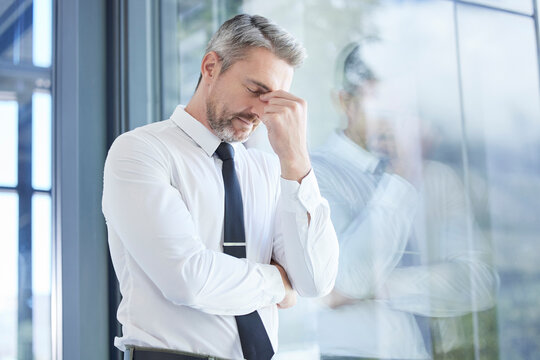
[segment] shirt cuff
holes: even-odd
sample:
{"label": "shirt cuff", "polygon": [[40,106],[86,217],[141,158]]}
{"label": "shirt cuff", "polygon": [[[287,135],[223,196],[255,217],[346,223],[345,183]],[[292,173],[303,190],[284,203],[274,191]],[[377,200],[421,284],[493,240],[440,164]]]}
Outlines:
{"label": "shirt cuff", "polygon": [[281,302],[284,298],[286,294],[285,289],[281,275],[280,271],[278,270],[276,266],[267,264],[259,264],[259,268],[263,275],[266,282],[266,291],[270,297],[270,302],[276,304]]}
{"label": "shirt cuff", "polygon": [[301,184],[293,180],[288,180],[281,177],[281,191],[283,199],[287,204],[287,208],[294,209],[298,206],[298,201],[302,205],[307,212],[312,213],[322,200],[316,177],[312,168],[309,173],[303,178]]}

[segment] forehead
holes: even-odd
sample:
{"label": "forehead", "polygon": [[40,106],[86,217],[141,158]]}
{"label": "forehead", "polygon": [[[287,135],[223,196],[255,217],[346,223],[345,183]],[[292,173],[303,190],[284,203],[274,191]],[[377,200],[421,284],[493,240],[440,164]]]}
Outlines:
{"label": "forehead", "polygon": [[294,72],[294,68],[285,61],[279,58],[270,51],[264,48],[249,49],[245,58],[234,63],[227,72],[240,78],[242,82],[247,82],[263,84],[267,87],[269,91],[280,90],[288,91],[291,85]]}

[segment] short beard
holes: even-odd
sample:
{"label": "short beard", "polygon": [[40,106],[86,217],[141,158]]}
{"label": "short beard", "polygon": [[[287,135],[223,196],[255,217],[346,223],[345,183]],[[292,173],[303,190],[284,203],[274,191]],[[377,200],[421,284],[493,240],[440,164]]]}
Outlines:
{"label": "short beard", "polygon": [[233,118],[240,117],[246,119],[254,120],[254,114],[236,113],[232,113],[225,106],[221,113],[217,115],[216,104],[213,99],[208,99],[206,105],[206,112],[208,124],[215,133],[222,141],[230,143],[233,142],[241,142],[246,140],[257,125],[253,124],[251,133],[246,134],[242,133],[242,135],[236,135],[232,122]]}

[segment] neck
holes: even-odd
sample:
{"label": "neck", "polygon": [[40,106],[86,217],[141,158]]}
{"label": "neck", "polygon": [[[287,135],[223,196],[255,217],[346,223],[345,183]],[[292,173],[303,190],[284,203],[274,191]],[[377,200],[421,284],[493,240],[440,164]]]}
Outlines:
{"label": "neck", "polygon": [[207,119],[206,108],[206,103],[204,98],[198,88],[194,95],[185,107],[185,111],[195,119],[201,123],[213,133],[213,131],[209,124]]}
{"label": "neck", "polygon": [[364,132],[354,128],[355,127],[348,126],[344,131],[345,136],[346,136],[355,143],[361,147],[365,149],[366,149],[366,141]]}

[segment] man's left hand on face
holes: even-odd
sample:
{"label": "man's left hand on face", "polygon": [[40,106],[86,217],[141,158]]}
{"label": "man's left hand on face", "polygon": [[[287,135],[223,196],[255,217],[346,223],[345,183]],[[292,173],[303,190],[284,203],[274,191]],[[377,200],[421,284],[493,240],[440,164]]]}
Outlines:
{"label": "man's left hand on face", "polygon": [[269,140],[274,152],[278,155],[281,165],[282,177],[286,179],[300,181],[309,173],[311,166],[307,149],[306,138],[307,112],[307,104],[304,100],[293,95],[283,90],[277,90],[261,95],[260,98],[266,105],[260,118],[267,128]]}

